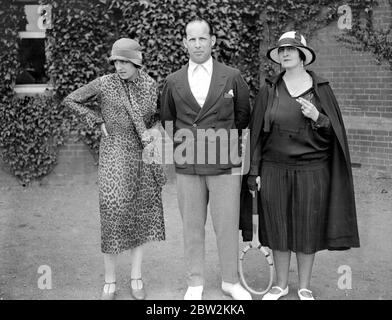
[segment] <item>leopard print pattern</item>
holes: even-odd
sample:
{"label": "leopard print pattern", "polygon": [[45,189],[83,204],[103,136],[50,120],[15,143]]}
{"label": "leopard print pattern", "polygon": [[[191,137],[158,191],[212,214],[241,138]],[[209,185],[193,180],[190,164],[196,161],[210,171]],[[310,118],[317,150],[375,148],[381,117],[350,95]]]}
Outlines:
{"label": "leopard print pattern", "polygon": [[[139,70],[139,76],[133,81],[122,81],[117,74],[104,75],[72,93],[64,99],[64,104],[76,112],[91,126],[104,122],[109,136],[102,135],[100,145],[98,174],[100,215],[101,223],[101,249],[102,253],[116,254],[139,246],[150,241],[159,241],[165,239],[165,233],[161,189],[155,181],[152,172],[142,160],[143,146],[138,136],[154,124],[157,105],[157,87],[155,81],[142,70]],[[98,97],[100,101],[100,110],[92,110],[83,104],[93,97]],[[128,87],[131,103],[127,95],[124,85]],[[137,119],[131,117],[131,112],[137,115]]]}

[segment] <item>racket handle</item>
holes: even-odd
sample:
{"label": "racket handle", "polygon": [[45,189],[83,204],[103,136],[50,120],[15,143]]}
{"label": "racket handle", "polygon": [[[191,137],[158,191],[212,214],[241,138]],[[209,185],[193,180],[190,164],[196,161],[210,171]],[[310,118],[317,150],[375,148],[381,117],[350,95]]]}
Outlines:
{"label": "racket handle", "polygon": [[258,231],[259,219],[257,205],[258,207],[258,201],[257,196],[258,194],[255,190],[252,194],[252,245],[253,247],[257,247],[260,245],[259,236],[258,238],[259,229]]}
{"label": "racket handle", "polygon": [[252,196],[252,213],[253,215],[257,215],[258,213],[258,209],[257,207],[258,205],[257,192],[253,191]]}

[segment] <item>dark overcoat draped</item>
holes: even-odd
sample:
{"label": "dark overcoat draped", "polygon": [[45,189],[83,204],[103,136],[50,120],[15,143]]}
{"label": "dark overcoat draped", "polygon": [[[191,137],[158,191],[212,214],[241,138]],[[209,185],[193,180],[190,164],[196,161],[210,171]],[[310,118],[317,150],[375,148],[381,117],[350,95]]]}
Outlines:
{"label": "dark overcoat draped", "polygon": [[[331,183],[329,195],[329,204],[327,218],[326,242],[329,250],[344,250],[353,247],[359,247],[359,240],[351,164],[347,139],[344,124],[338,103],[328,81],[318,76],[313,71],[307,71],[312,77],[315,90],[315,97],[325,113],[330,119],[333,131],[333,138],[331,148],[331,163],[330,167]],[[275,77],[267,79],[257,96],[252,113],[250,125],[250,174],[259,175],[261,162],[261,148],[255,146],[262,144],[269,133],[270,122],[269,117],[269,111],[272,107],[276,86],[284,72]],[[251,198],[247,184],[247,174],[242,181],[241,202],[240,227],[244,241],[250,241],[252,236],[252,221]],[[261,203],[259,198],[259,239],[263,244],[265,232],[262,216]]]}

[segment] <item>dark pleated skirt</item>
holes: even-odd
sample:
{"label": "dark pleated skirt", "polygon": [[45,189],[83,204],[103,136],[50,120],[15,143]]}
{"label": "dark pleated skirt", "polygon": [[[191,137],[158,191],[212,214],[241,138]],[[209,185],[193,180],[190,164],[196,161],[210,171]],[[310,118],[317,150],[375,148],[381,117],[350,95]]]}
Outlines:
{"label": "dark pleated skirt", "polygon": [[273,162],[263,162],[261,173],[261,189],[260,193],[262,208],[262,219],[264,232],[261,237],[262,244],[274,250],[300,252],[307,254],[311,254],[326,248],[326,237],[327,213],[329,197],[330,180],[329,163],[325,162],[310,163],[301,165],[289,165]]}

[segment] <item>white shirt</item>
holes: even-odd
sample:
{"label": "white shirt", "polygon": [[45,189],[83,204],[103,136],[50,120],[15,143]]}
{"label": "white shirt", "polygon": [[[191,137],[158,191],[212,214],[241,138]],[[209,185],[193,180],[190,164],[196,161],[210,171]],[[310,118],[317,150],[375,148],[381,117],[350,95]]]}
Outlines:
{"label": "white shirt", "polygon": [[211,81],[213,68],[213,61],[211,56],[207,61],[202,64],[198,64],[190,60],[189,59],[188,74],[188,79],[191,91],[196,100],[202,109],[205,102],[209,89]]}

